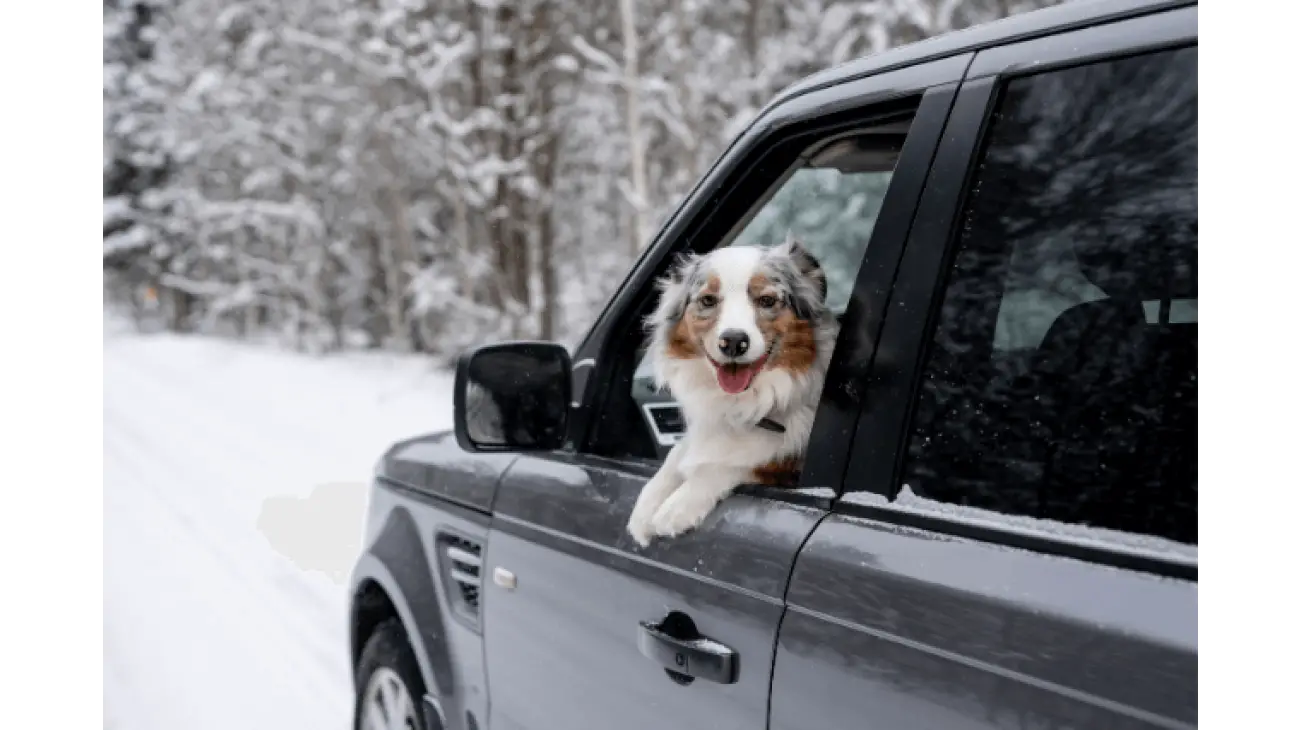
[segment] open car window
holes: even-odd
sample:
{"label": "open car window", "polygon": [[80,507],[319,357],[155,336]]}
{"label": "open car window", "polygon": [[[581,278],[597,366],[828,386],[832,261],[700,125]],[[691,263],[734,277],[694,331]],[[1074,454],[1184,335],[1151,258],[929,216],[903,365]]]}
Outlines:
{"label": "open car window", "polygon": [[[877,127],[821,141],[808,149],[767,196],[759,200],[720,245],[772,247],[794,235],[820,261],[827,277],[828,305],[837,318],[846,311],[858,270],[889,186],[907,128],[907,122],[898,125]],[[657,391],[645,353],[641,353],[632,383],[632,395],[661,459],[684,433],[685,423],[670,394]]]}

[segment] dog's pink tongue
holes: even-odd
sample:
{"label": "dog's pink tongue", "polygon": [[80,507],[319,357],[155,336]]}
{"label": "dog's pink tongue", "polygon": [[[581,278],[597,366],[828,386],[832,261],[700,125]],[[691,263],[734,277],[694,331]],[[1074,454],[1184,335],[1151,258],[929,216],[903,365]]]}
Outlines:
{"label": "dog's pink tongue", "polygon": [[727,394],[739,394],[749,387],[758,368],[750,366],[715,366],[719,385]]}

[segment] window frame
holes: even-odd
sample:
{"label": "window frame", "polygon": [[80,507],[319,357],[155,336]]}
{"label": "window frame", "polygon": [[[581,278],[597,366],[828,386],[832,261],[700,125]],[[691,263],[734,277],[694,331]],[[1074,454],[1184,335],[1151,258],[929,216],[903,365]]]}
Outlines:
{"label": "window frame", "polygon": [[[763,168],[777,149],[794,144],[809,145],[905,112],[912,116],[909,131],[856,278],[824,393],[854,393],[840,354],[865,351],[876,338],[862,336],[864,323],[877,325],[899,257],[961,77],[976,54],[969,52],[846,82],[794,96],[768,109],[738,138],[694,188],[643,253],[574,354],[575,369],[569,428],[564,449],[640,472],[658,463],[647,459],[599,457],[591,449],[600,417],[618,395],[615,390],[636,366],[619,362],[630,337],[641,337],[640,319],[654,302],[653,281],[666,271],[675,255],[710,237],[715,230],[729,231],[753,211],[754,203],[784,181],[789,169]],[[816,419],[807,464],[832,467],[805,471],[801,487],[812,486],[838,490],[850,434],[844,427],[856,421],[857,401],[824,397]]]}
{"label": "window frame", "polygon": [[978,51],[960,87],[926,189],[894,283],[875,360],[863,388],[866,405],[860,410],[842,483],[870,496],[871,505],[837,499],[834,510],[922,529],[1187,580],[1197,581],[1197,560],[1065,536],[1050,536],[938,515],[922,514],[889,506],[901,490],[903,466],[927,356],[936,329],[949,274],[959,243],[959,227],[993,114],[1004,87],[1014,79],[1052,71],[1198,45],[1196,6],[1187,6]]}

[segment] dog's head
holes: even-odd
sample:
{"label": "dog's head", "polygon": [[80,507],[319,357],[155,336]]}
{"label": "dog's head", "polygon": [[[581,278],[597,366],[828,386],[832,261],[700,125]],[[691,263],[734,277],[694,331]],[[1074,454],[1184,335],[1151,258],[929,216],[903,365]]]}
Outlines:
{"label": "dog's head", "polygon": [[789,238],[784,244],[768,249],[747,246],[722,248],[703,256],[690,255],[680,258],[668,275],[660,281],[661,301],[647,323],[652,331],[652,356],[664,361],[701,361],[711,367],[718,387],[731,396],[746,392],[764,371],[784,371],[797,378],[816,366],[822,339],[818,331],[830,316],[826,306],[826,279],[818,260],[796,241]]}

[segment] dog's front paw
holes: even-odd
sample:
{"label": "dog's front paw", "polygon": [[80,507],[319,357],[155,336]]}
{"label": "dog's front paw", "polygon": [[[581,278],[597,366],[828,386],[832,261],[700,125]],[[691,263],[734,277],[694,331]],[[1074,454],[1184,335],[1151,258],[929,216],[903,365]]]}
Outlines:
{"label": "dog's front paw", "polygon": [[648,547],[654,535],[654,528],[651,519],[645,515],[634,513],[629,520],[626,528],[628,533],[632,536],[633,540],[642,548]]}
{"label": "dog's front paw", "polygon": [[653,517],[652,524],[654,534],[669,538],[678,536],[699,526],[708,515],[716,503],[713,499],[705,499],[693,494],[688,483],[671,496],[661,507]]}

